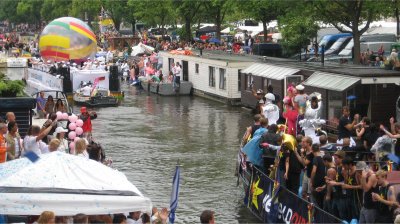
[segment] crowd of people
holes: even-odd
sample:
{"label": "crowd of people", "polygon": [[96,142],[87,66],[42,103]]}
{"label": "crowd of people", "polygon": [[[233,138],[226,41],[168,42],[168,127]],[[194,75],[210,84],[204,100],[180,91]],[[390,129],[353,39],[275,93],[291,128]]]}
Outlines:
{"label": "crowd of people", "polygon": [[[261,170],[292,192],[322,209],[345,221],[358,220],[359,223],[393,223],[396,215],[400,214],[398,193],[393,185],[389,184],[388,177],[393,170],[398,170],[398,164],[389,160],[388,155],[400,156],[400,123],[391,118],[389,131],[384,125],[376,125],[367,117],[360,118],[357,113],[351,118],[349,109],[346,105],[342,110],[342,114],[337,127],[338,133],[336,142],[328,142],[328,135],[317,131],[324,122],[319,116],[320,100],[316,95],[306,95],[303,85],[289,86],[283,101],[269,87],[269,92],[265,96],[262,90],[253,90],[257,103],[253,124],[248,127],[243,139],[242,155],[245,161]],[[284,112],[279,112],[282,107]]]}

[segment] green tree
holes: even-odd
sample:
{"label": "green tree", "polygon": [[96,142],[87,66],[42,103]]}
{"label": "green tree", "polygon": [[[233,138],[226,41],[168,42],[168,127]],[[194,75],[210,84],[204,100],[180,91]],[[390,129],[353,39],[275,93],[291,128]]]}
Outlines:
{"label": "green tree", "polygon": [[275,0],[265,1],[253,0],[250,0],[246,1],[241,1],[239,2],[241,7],[245,9],[246,14],[251,18],[256,20],[257,21],[261,21],[263,24],[263,28],[264,40],[266,43],[267,39],[267,24],[273,20],[276,20],[281,13],[282,13],[282,8],[285,6],[279,1]]}
{"label": "green tree", "polygon": [[353,64],[360,64],[360,36],[369,29],[370,23],[381,16],[382,12],[382,7],[385,7],[386,3],[385,1],[379,1],[357,0],[350,1],[334,0],[319,0],[317,1],[311,1],[314,6],[314,11],[316,12],[317,18],[324,22],[331,24],[343,33],[350,33],[353,35],[354,47],[354,55]]}
{"label": "green tree", "polygon": [[40,13],[43,20],[50,21],[56,19],[56,18],[68,16],[72,6],[72,0],[65,0],[61,1],[57,0],[44,0]]}
{"label": "green tree", "polygon": [[43,0],[20,0],[22,1],[18,2],[17,9],[17,16],[20,17],[20,22],[24,22],[30,24],[34,24],[38,27],[39,27],[42,19],[41,18],[40,10],[42,6],[43,2]]}
{"label": "green tree", "polygon": [[129,0],[127,1],[126,12],[124,14],[124,20],[129,23],[131,24],[132,28],[132,33],[135,34],[135,29],[137,18],[135,15],[136,9],[137,9],[136,4],[137,1]]}
{"label": "green tree", "polygon": [[165,35],[164,29],[166,25],[170,24],[174,24],[175,20],[175,12],[172,7],[172,0],[163,0],[159,1],[151,0],[143,0],[141,1],[136,1],[137,10],[135,13],[135,15],[148,25],[153,27],[159,26],[162,31],[162,35]]}
{"label": "green tree", "polygon": [[202,4],[200,1],[179,0],[174,0],[173,2],[173,6],[175,7],[177,11],[177,15],[181,18],[181,22],[185,23],[184,24],[184,28],[183,37],[186,41],[190,41],[192,38],[192,33],[191,29],[192,27],[192,23],[194,20],[194,18],[201,8]]}
{"label": "green tree", "polygon": [[113,21],[116,29],[118,32],[120,29],[120,25],[124,17],[124,14],[128,14],[131,12],[127,12],[126,9],[128,6],[128,0],[120,0],[117,2],[114,0],[104,0],[104,9],[108,12],[110,17]]}
{"label": "green tree", "polygon": [[93,27],[92,25],[92,21],[94,21],[100,13],[101,9],[101,0],[72,0],[72,4],[70,14],[75,17],[81,18],[83,20],[87,19],[87,22],[89,26]]}
{"label": "green tree", "polygon": [[225,17],[228,13],[232,13],[235,7],[234,7],[237,2],[233,0],[210,0],[204,2],[205,7],[210,17],[212,17],[216,26],[217,31],[216,36],[219,40],[221,37],[221,28],[224,21]]}
{"label": "green tree", "polygon": [[17,7],[20,1],[21,0],[9,1],[5,0],[7,1],[0,1],[0,20],[7,20],[12,23],[19,22],[21,18],[17,15]]}
{"label": "green tree", "polygon": [[282,46],[286,55],[292,55],[298,52],[301,53],[301,49],[307,47],[310,43],[310,39],[316,36],[319,28],[315,21],[315,20],[309,7],[299,2],[292,2],[287,7],[284,14],[279,17],[279,29],[282,34]]}

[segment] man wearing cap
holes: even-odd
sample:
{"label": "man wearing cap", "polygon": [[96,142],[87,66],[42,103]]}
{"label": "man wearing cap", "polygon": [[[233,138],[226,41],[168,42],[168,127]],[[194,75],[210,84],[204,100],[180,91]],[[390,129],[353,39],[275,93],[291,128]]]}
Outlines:
{"label": "man wearing cap", "polygon": [[83,136],[88,139],[89,142],[91,142],[91,138],[92,126],[91,120],[93,120],[97,118],[97,116],[96,112],[93,111],[89,113],[86,107],[81,107],[81,115],[79,115],[79,118],[84,122],[82,127],[83,131]]}
{"label": "man wearing cap", "polygon": [[66,153],[69,153],[69,147],[67,139],[65,139],[65,135],[68,131],[68,130],[61,127],[57,127],[54,133],[54,137],[60,141],[60,143],[57,149],[58,151]]}
{"label": "man wearing cap", "polygon": [[262,108],[263,113],[264,115],[268,120],[269,125],[273,124],[277,124],[277,122],[279,119],[279,107],[275,104],[272,102],[275,101],[275,96],[271,93],[267,93],[265,96],[265,104]]}
{"label": "man wearing cap", "polygon": [[297,123],[296,130],[296,134],[300,134],[302,129],[301,128],[299,124],[299,121],[303,120],[306,107],[306,103],[308,99],[308,95],[304,93],[304,88],[306,88],[302,85],[300,84],[296,86],[297,94],[293,99],[294,104],[294,108],[298,111],[298,115],[296,123]]}
{"label": "man wearing cap", "polygon": [[257,114],[261,114],[262,110],[263,105],[264,107],[265,99],[263,95],[263,91],[262,89],[258,89],[257,91],[253,89],[252,88],[252,92],[253,96],[255,96],[257,100],[256,106],[254,110],[254,113]]}
{"label": "man wearing cap", "polygon": [[361,171],[361,186],[363,190],[363,207],[361,208],[359,222],[360,224],[365,223],[375,223],[377,214],[377,204],[374,200],[373,202],[372,194],[374,193],[378,193],[379,191],[379,187],[377,184],[377,179],[375,174],[367,165],[364,161],[358,161],[356,165],[356,171]]}

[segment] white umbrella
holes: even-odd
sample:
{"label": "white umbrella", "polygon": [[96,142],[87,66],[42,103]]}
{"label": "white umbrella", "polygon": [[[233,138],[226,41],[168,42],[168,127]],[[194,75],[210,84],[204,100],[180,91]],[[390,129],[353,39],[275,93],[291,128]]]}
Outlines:
{"label": "white umbrella", "polygon": [[133,184],[129,182],[124,174],[118,171],[112,169],[98,162],[80,157],[59,152],[53,152],[43,156],[39,160],[0,181],[0,214],[17,215],[39,215],[46,210],[54,211],[58,216],[71,216],[79,213],[83,213],[88,215],[121,213],[137,211],[151,212],[152,205],[150,199],[144,196]]}
{"label": "white umbrella", "polygon": [[28,159],[24,157],[22,158],[13,160],[5,163],[1,163],[0,166],[0,180],[4,180],[6,178],[27,167],[27,166],[32,164],[32,162]]}

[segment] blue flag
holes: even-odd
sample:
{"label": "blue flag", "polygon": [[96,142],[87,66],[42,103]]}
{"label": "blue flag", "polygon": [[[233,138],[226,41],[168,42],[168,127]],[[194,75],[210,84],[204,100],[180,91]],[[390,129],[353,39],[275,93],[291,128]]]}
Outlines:
{"label": "blue flag", "polygon": [[27,151],[24,156],[30,160],[30,161],[34,163],[35,162],[40,158],[35,152],[31,151]]}
{"label": "blue flag", "polygon": [[169,223],[173,224],[175,220],[175,212],[178,205],[179,188],[180,176],[180,166],[178,165],[177,164],[175,174],[173,179],[173,183],[171,196],[170,207],[169,219]]}

